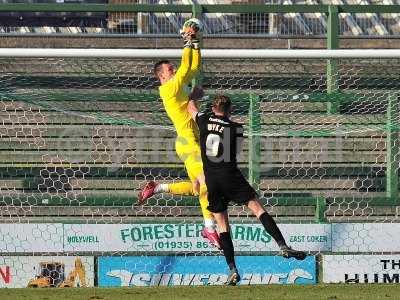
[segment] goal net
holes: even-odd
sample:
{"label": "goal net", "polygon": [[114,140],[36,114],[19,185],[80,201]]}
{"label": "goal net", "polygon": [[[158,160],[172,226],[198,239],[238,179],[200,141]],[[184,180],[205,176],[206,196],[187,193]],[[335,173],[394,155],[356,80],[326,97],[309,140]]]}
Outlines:
{"label": "goal net", "polygon": [[[175,153],[175,131],[162,106],[157,89],[159,84],[151,74],[154,63],[165,57],[179,65],[181,50],[154,50],[0,49],[0,146],[0,287],[126,286],[223,284],[228,275],[224,257],[200,237],[202,221],[198,198],[157,193],[144,207],[136,205],[138,191],[150,180],[171,183],[188,179],[184,166]],[[234,106],[233,119],[244,124],[246,137],[243,151],[239,157],[239,166],[259,194],[268,211],[277,221],[289,245],[309,253],[305,261],[286,260],[279,255],[279,247],[245,207],[230,206],[231,231],[243,284],[342,282],[398,282],[399,243],[398,198],[400,53],[389,50],[302,50],[204,50],[201,79],[206,95],[201,103],[202,109],[208,110],[214,95],[223,93],[231,97]]]}

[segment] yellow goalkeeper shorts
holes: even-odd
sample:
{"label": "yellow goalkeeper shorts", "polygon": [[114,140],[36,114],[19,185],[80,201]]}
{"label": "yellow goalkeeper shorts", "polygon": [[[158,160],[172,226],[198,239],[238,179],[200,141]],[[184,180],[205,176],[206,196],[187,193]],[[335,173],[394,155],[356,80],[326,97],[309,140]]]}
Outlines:
{"label": "yellow goalkeeper shorts", "polygon": [[[199,144],[195,138],[190,139],[178,138],[175,144],[176,152],[181,160],[183,161],[189,177],[193,185],[193,189],[196,190],[196,180],[199,176],[204,174],[203,171],[203,164],[201,158],[201,153]],[[203,216],[205,220],[209,220],[213,218],[212,214],[207,208],[209,205],[207,197],[207,188],[205,184],[198,186],[199,200]]]}
{"label": "yellow goalkeeper shorts", "polygon": [[198,143],[195,139],[189,139],[178,137],[175,144],[176,152],[178,156],[184,163],[186,170],[191,181],[194,182],[199,176],[203,174],[203,164],[201,158],[201,154],[200,147]]}

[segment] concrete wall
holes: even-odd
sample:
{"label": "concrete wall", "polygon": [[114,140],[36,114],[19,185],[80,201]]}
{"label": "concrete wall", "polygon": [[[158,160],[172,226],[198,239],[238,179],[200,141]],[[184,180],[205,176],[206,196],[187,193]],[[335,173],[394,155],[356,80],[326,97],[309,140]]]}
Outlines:
{"label": "concrete wall", "polygon": [[[155,48],[180,48],[183,42],[178,38],[154,38],[132,37],[54,37],[3,36],[1,36],[0,39],[0,48]],[[204,38],[204,48],[251,48],[304,49],[317,49],[326,48],[326,39],[312,38],[292,39],[278,38]],[[377,48],[396,49],[400,48],[400,38],[385,39],[357,38],[343,38],[340,42],[340,47],[344,49],[355,48]]]}

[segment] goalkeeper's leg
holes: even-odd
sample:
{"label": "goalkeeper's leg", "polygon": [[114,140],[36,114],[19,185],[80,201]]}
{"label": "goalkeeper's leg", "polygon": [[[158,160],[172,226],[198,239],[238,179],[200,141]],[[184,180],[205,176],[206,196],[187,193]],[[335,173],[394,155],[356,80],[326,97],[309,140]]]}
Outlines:
{"label": "goalkeeper's leg", "polygon": [[[161,193],[169,193],[175,195],[199,196],[199,200],[203,216],[205,220],[211,220],[212,224],[213,214],[207,209],[208,205],[207,194],[207,188],[205,184],[203,179],[201,177],[198,179],[194,179],[194,181],[184,181],[176,183],[159,183],[152,181],[148,182],[143,189],[139,192],[138,197],[138,204],[144,204],[146,200],[155,195]],[[205,226],[209,225],[206,222]]]}
{"label": "goalkeeper's leg", "polygon": [[149,181],[144,187],[138,194],[138,204],[141,205],[145,203],[147,199],[148,199],[156,194],[163,193],[168,193],[176,195],[196,196],[200,193],[198,191],[191,181],[185,181],[174,183],[157,183],[154,181]]}
{"label": "goalkeeper's leg", "polygon": [[138,194],[138,204],[142,204],[149,198],[155,194],[160,193],[169,193],[179,195],[198,195],[205,226],[201,234],[206,239],[214,246],[220,249],[219,237],[215,227],[215,224],[213,215],[208,209],[207,187],[206,187],[201,158],[200,149],[197,143],[194,142],[185,144],[183,148],[177,148],[177,155],[183,160],[189,177],[191,181],[190,182],[186,181],[177,183],[167,184],[159,184],[153,181],[148,182],[142,191]]}
{"label": "goalkeeper's leg", "polygon": [[169,193],[175,195],[199,196],[199,200],[206,227],[213,227],[213,216],[211,212],[207,209],[208,205],[207,192],[207,188],[203,180],[200,177],[200,181],[196,178],[194,182],[189,181],[185,181],[176,183],[157,183],[153,181],[148,182],[143,189],[139,192],[138,197],[138,204],[141,205],[145,203],[147,199],[148,199],[156,194],[163,193]]}
{"label": "goalkeeper's leg", "polygon": [[[178,156],[184,163],[190,179],[190,181],[185,181],[174,183],[157,183],[153,181],[148,182],[144,187],[138,194],[138,204],[141,205],[145,203],[145,201],[154,195],[160,193],[168,193],[176,195],[193,196],[199,195],[200,189],[198,184],[196,185],[193,183],[199,183],[196,179],[197,175],[189,173],[189,169],[192,164],[193,159],[194,161],[194,156],[193,151],[200,151],[199,147],[195,140],[189,142],[181,143],[182,139],[177,138],[176,143],[176,151]],[[202,174],[202,163],[199,168]],[[201,163],[201,157],[199,162]]]}
{"label": "goalkeeper's leg", "polygon": [[207,188],[205,184],[204,179],[202,175],[197,179],[193,182],[187,181],[177,183],[167,184],[158,184],[153,181],[148,182],[138,196],[138,204],[140,205],[144,203],[147,199],[158,193],[168,193],[178,195],[198,195],[205,226],[201,233],[202,237],[208,240],[210,244],[220,249],[221,249],[218,233],[216,231],[212,213],[208,209]]}

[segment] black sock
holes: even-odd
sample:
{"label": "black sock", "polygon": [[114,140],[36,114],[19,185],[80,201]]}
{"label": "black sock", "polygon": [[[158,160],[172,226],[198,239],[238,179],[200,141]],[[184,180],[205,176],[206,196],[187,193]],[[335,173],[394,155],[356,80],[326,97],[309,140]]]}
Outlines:
{"label": "black sock", "polygon": [[280,247],[285,246],[286,246],[286,243],[284,238],[281,232],[273,218],[266,212],[264,212],[264,213],[260,215],[259,219],[262,224],[267,232],[271,235]]}
{"label": "black sock", "polygon": [[221,245],[225,258],[230,270],[235,269],[236,269],[235,261],[234,256],[234,248],[230,232],[221,232],[219,236],[220,238]]}

